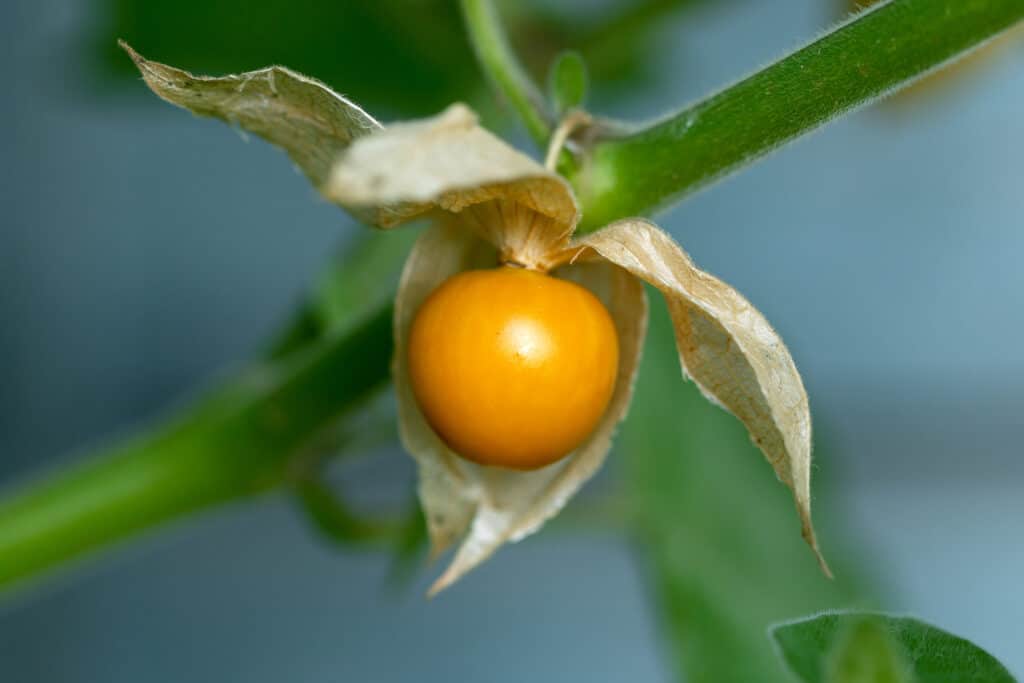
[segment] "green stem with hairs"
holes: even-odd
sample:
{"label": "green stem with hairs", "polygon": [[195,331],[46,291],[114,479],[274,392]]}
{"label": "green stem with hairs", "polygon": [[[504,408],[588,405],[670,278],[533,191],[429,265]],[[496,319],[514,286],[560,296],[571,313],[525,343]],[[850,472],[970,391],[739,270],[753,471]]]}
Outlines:
{"label": "green stem with hairs", "polygon": [[595,143],[572,178],[585,210],[583,230],[593,229],[624,216],[647,214],[674,204],[688,194],[760,158],[797,137],[811,131],[846,112],[888,94],[950,60],[963,55],[1024,19],[1024,0],[891,0],[856,16],[805,47],[712,96],[645,127]]}

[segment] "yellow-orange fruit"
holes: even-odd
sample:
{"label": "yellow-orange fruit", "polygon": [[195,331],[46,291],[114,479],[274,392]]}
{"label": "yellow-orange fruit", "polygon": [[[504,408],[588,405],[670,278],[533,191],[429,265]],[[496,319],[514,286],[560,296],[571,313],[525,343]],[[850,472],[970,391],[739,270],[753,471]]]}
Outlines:
{"label": "yellow-orange fruit", "polygon": [[413,391],[423,413],[436,432],[459,455],[480,464],[517,469],[535,469],[557,461],[581,444],[596,426],[605,411],[614,389],[618,364],[618,342],[613,320],[599,298],[578,284],[521,268],[505,266],[496,269],[469,271],[450,277],[425,300],[415,317],[408,342],[408,359]]}

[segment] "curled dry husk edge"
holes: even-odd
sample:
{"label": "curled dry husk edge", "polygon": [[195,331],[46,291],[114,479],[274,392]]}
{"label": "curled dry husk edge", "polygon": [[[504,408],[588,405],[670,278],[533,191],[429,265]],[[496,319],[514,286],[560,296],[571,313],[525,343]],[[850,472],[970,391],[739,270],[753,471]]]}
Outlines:
{"label": "curled dry husk edge", "polygon": [[[572,237],[580,212],[567,182],[483,129],[470,109],[458,103],[434,118],[383,127],[360,108],[322,83],[280,67],[219,78],[204,77],[146,60],[125,45],[150,88],[164,99],[201,115],[217,117],[251,131],[282,148],[323,194],[361,219],[385,229],[421,216],[433,220],[408,257],[396,297],[394,374],[402,441],[418,463],[420,495],[435,556],[462,539],[453,561],[431,589],[433,593],[451,584],[507,542],[518,540],[538,529],[597,471],[610,448],[614,431],[628,409],[646,328],[647,307],[641,279],[662,292],[671,312],[683,373],[697,384],[706,397],[739,417],[780,478],[793,492],[804,535],[827,575],[829,571],[818,549],[810,517],[810,419],[806,393],[788,350],[761,314],[733,288],[699,269],[670,237],[649,221],[628,218],[573,241]],[[586,443],[562,461],[530,473],[478,466],[453,454],[427,424],[411,392],[404,350],[412,317],[425,297],[446,278],[461,271],[510,261],[577,281],[598,295],[613,315],[621,347],[617,387],[604,418]]]}

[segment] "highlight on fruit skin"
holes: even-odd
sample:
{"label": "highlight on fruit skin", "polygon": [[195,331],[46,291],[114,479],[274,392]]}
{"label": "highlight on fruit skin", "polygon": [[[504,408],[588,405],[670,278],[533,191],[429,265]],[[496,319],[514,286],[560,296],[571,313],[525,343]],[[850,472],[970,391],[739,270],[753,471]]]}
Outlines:
{"label": "highlight on fruit skin", "polygon": [[418,310],[410,332],[408,347],[410,377],[416,400],[431,426],[456,454],[483,465],[530,471],[550,464],[569,454],[593,432],[610,401],[617,376],[619,350],[614,322],[604,305],[590,291],[577,284],[528,269],[506,265],[494,269],[465,271],[448,279],[430,295]]}
{"label": "highlight on fruit skin", "polygon": [[[734,288],[698,268],[673,239],[649,220],[625,218],[589,234],[574,236],[581,211],[568,181],[482,128],[470,108],[456,103],[435,117],[383,126],[361,108],[318,81],[280,67],[224,77],[199,76],[148,60],[124,45],[149,87],[160,97],[200,115],[220,118],[243,128],[284,149],[322,194],[368,224],[385,230],[420,217],[429,222],[407,257],[394,303],[393,379],[401,441],[417,463],[419,492],[434,556],[457,544],[454,559],[430,590],[432,594],[450,585],[505,545],[537,531],[597,472],[611,448],[615,429],[627,413],[646,329],[645,281],[663,296],[671,315],[683,375],[696,383],[706,397],[737,416],[780,479],[792,491],[802,534],[828,575],[810,519],[811,425],[806,391],[787,347],[762,314]],[[514,276],[560,288],[569,280],[592,293],[611,316],[618,357],[590,361],[605,370],[586,377],[574,360],[550,364],[565,376],[522,373],[477,332],[501,317],[500,297],[479,297],[472,306],[485,312],[477,321],[446,313],[444,329],[414,339],[414,321],[425,301],[451,277],[457,282]],[[495,390],[481,368],[491,364],[517,406],[487,411],[486,392]],[[576,340],[572,355],[611,353],[607,327]],[[576,303],[544,317],[555,328],[593,305]],[[489,275],[459,275],[512,262],[539,273],[488,271]],[[541,418],[570,415],[576,417],[557,431]],[[572,406],[572,389],[589,385],[582,408]],[[607,365],[616,366],[610,398],[603,399]],[[428,339],[460,334],[450,348]],[[556,461],[537,469],[512,469],[507,465],[534,466],[549,458]],[[531,430],[517,420],[528,416],[537,421]],[[536,437],[535,449],[514,450]],[[601,416],[577,444],[596,412]],[[548,158],[557,161],[559,137]],[[675,419],[672,406],[664,406],[666,419]],[[439,361],[434,376],[429,369],[431,357]],[[461,428],[488,427],[462,434]]]}

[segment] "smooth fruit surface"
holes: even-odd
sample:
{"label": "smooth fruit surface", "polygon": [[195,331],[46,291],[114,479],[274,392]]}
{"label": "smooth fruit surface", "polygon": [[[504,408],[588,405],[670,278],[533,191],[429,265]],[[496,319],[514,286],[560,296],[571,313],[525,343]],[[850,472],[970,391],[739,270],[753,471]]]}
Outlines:
{"label": "smooth fruit surface", "polygon": [[522,268],[504,266],[496,269],[461,272],[445,281],[424,301],[413,322],[408,345],[408,358],[413,392],[430,425],[457,454],[481,464],[516,469],[535,469],[559,460],[581,444],[599,423],[614,390],[618,364],[618,341],[612,317],[598,298],[580,285]]}

